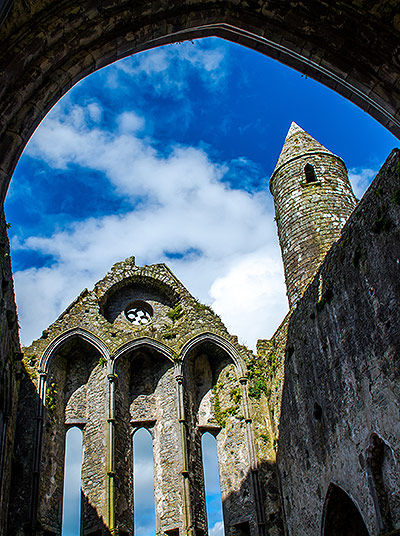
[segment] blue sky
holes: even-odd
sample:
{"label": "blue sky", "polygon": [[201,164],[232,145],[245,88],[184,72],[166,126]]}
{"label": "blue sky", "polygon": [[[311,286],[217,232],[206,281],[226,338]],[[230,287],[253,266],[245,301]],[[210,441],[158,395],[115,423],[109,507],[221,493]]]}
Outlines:
{"label": "blue sky", "polygon": [[357,195],[361,194],[397,141],[385,129],[359,109],[330,90],[292,70],[251,50],[214,38],[161,47],[135,55],[96,72],[76,85],[49,113],[31,139],[15,171],[6,205],[6,215],[12,226],[10,231],[17,300],[23,343],[30,344],[85,287],[91,288],[108,270],[113,263],[134,254],[139,265],[166,261],[194,295],[215,308],[233,332],[252,347],[257,338],[270,337],[287,310],[281,264],[268,182],[292,119],[346,161]]}
{"label": "blue sky", "polygon": [[269,338],[288,311],[268,180],[272,172],[291,122],[295,121],[319,141],[346,161],[356,194],[359,198],[393,147],[399,145],[395,138],[366,114],[330,90],[292,70],[249,49],[218,39],[210,38],[155,49],[135,55],[99,71],[81,81],[51,110],[31,139],[15,171],[6,204],[6,218],[11,224],[12,258],[22,342],[29,345],[85,287],[92,288],[114,263],[134,254],[139,265],[165,261],[194,295],[215,308],[232,332],[253,347],[257,338]]}

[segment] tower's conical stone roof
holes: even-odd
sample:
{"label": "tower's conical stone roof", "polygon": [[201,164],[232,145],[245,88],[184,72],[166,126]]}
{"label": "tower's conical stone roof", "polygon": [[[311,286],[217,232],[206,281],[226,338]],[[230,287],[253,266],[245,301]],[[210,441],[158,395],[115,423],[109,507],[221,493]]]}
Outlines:
{"label": "tower's conical stone roof", "polygon": [[294,122],[292,122],[286,138],[276,166],[274,172],[284,164],[295,157],[309,153],[321,152],[323,153],[332,154],[332,153]]}

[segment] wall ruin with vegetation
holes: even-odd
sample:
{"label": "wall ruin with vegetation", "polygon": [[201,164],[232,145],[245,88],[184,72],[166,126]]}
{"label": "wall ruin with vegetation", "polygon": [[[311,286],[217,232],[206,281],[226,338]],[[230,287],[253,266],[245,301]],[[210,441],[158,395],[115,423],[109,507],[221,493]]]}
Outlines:
{"label": "wall ruin with vegetation", "polygon": [[[400,417],[399,413],[400,377],[399,361],[400,349],[399,311],[400,295],[400,150],[394,150],[343,229],[340,239],[332,248],[303,296],[271,341],[261,347],[266,371],[274,369],[271,381],[264,374],[270,416],[269,425],[274,433],[287,528],[290,535],[320,535],[328,489],[332,482],[343,489],[360,511],[370,534],[387,533],[400,527],[399,479],[396,474],[400,453]],[[273,346],[278,348],[278,358],[272,350]],[[287,328],[287,342],[282,335]]]}

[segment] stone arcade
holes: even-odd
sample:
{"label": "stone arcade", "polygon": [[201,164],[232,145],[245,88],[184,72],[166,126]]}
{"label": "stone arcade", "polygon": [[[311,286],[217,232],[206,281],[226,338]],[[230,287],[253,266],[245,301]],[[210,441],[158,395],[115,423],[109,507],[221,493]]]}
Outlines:
{"label": "stone arcade", "polygon": [[[201,437],[206,430],[216,435],[226,522],[230,528],[245,526],[255,535],[263,525],[261,497],[247,389],[246,362],[251,359],[251,353],[238,345],[236,339],[228,334],[221,321],[212,311],[195,300],[164,265],[137,267],[131,258],[114,266],[104,279],[97,284],[92,292],[84,291],[60,318],[25,352],[24,363],[38,389],[32,390],[29,405],[36,406],[36,392],[43,393],[45,408],[39,404],[40,412],[36,460],[42,459],[33,471],[41,476],[33,483],[39,502],[31,507],[37,509],[38,522],[46,534],[60,534],[65,433],[67,426],[79,426],[83,429],[84,457],[82,471],[82,534],[102,534],[103,524],[112,531],[117,527],[120,534],[133,534],[132,435],[137,428],[146,427],[153,437],[157,534],[207,534],[202,466]],[[33,432],[26,422],[25,433],[29,437]],[[18,512],[28,505],[21,503]]]}
{"label": "stone arcade", "polygon": [[[226,535],[357,536],[396,533],[400,526],[399,463],[399,293],[400,225],[399,152],[394,151],[357,207],[344,163],[293,122],[270,181],[291,310],[271,340],[259,340],[256,355],[238,343],[210,308],[197,302],[164,264],[138,267],[132,257],[116,265],[90,292],[86,289],[44,333],[20,356],[17,419],[9,488],[8,525],[4,534],[52,536],[60,535],[66,430],[73,425],[83,429],[84,455],[82,470],[82,535],[133,534],[132,434],[144,426],[153,437],[157,536],[202,535],[207,533],[201,442],[202,434],[208,431],[216,437]],[[7,431],[7,414],[2,410],[3,430]],[[11,408],[5,397],[2,408]]]}

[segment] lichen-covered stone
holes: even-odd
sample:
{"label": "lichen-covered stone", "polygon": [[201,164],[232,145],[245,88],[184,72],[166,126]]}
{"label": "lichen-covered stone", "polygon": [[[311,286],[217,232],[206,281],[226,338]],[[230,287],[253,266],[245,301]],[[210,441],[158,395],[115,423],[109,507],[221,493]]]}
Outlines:
{"label": "lichen-covered stone", "polygon": [[293,306],[299,299],[332,245],[339,237],[341,229],[356,206],[356,200],[349,183],[346,167],[342,159],[334,155],[297,125],[292,123],[276,166],[270,181],[270,188],[274,199],[275,209],[275,217],[283,260],[289,305]]}
{"label": "lichen-covered stone", "polygon": [[[395,474],[400,458],[399,372],[398,359],[400,352],[399,306],[400,300],[399,270],[400,262],[400,191],[399,186],[400,152],[394,150],[345,226],[338,242],[332,247],[311,283],[286,321],[287,340],[280,350],[280,364],[273,379],[283,398],[274,399],[271,392],[270,407],[275,408],[280,401],[279,418],[276,423],[278,464],[288,533],[298,536],[321,535],[321,527],[334,495],[329,493],[334,483],[353,506],[371,535],[388,533],[400,527],[399,478]],[[336,534],[339,528],[331,525],[324,534]],[[342,509],[342,521],[349,514]],[[354,534],[362,534],[361,525]]]}

